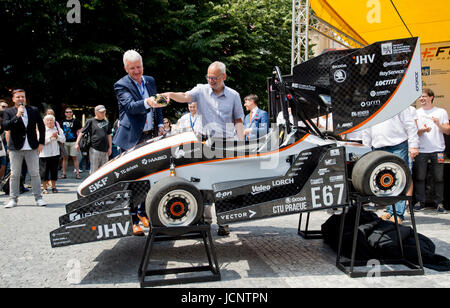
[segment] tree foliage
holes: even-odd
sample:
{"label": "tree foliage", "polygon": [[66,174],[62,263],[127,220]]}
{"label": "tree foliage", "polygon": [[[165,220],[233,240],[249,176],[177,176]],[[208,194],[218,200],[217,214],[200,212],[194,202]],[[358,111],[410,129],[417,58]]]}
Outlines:
{"label": "tree foliage", "polygon": [[[204,78],[209,63],[218,60],[227,64],[228,77],[226,84],[239,92],[242,98],[253,92],[261,97],[264,106],[267,100],[266,78],[270,76],[274,65],[280,66],[282,71],[288,73],[290,69],[291,2],[284,0],[223,0],[213,1],[191,0],[81,0],[80,23],[69,23],[67,17],[70,8],[65,0],[5,0],[0,3],[0,27],[4,29],[0,51],[0,95],[8,97],[8,90],[16,87],[25,88],[33,105],[44,107],[51,106],[59,110],[62,105],[94,106],[102,103],[112,110],[117,110],[117,103],[113,89],[113,83],[126,74],[123,68],[122,55],[128,49],[137,49],[144,58],[144,73],[155,77],[159,91],[187,91],[199,83],[206,83]],[[173,104],[163,112],[172,118],[183,106]]]}

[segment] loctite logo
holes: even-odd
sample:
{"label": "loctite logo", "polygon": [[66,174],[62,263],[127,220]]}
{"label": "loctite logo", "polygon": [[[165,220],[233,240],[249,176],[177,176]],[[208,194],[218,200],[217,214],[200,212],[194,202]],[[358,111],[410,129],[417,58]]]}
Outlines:
{"label": "loctite logo", "polygon": [[375,85],[376,87],[392,85],[396,85],[397,83],[397,79],[389,79],[387,80],[377,81]]}

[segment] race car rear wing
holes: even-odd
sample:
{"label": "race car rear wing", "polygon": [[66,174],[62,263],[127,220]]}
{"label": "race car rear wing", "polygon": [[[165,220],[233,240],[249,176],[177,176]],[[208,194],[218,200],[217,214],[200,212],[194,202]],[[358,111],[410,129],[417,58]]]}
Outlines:
{"label": "race car rear wing", "polygon": [[367,128],[391,118],[411,105],[422,94],[421,71],[421,63],[420,42],[419,38],[408,38],[374,43],[334,62],[330,68],[331,96],[333,111],[333,118],[334,132],[338,134],[345,134],[350,132]]}
{"label": "race car rear wing", "polygon": [[[293,68],[293,75],[284,77],[284,82],[277,84],[274,76],[268,80],[269,90],[269,108],[272,117],[291,107],[294,119],[294,125],[299,120],[305,122],[306,129],[312,132],[317,131],[313,124],[306,121],[329,113],[333,114],[333,130],[335,134],[343,134],[367,128],[391,118],[412,104],[422,93],[421,74],[420,41],[418,37],[378,42],[359,49],[330,51],[298,65]],[[284,87],[283,91],[279,89]],[[286,93],[284,97],[282,92]]]}

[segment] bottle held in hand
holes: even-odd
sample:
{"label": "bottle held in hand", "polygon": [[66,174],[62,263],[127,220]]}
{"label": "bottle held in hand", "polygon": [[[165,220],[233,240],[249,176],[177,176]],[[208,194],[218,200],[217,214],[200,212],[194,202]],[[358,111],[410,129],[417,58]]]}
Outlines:
{"label": "bottle held in hand", "polygon": [[156,102],[163,107],[167,106],[168,105],[168,101],[166,97],[162,95],[156,94],[158,95],[154,96]]}

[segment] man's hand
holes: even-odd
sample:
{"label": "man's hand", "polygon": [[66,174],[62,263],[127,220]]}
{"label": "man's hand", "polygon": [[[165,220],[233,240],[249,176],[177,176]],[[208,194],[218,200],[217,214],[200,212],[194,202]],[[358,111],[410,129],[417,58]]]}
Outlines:
{"label": "man's hand", "polygon": [[412,159],[414,159],[419,153],[419,148],[410,148],[409,150],[409,154]]}
{"label": "man's hand", "polygon": [[40,144],[39,143],[37,150],[38,155],[40,155],[41,151],[42,152],[44,145]]}
{"label": "man's hand", "polygon": [[154,97],[150,97],[146,99],[146,101],[147,105],[153,108],[159,108],[163,107],[163,106],[157,103]]}
{"label": "man's hand", "polygon": [[430,132],[431,131],[431,127],[429,127],[425,124],[424,123],[424,127],[418,130],[418,135],[420,136],[427,132]]}
{"label": "man's hand", "polygon": [[244,135],[249,135],[251,133],[252,129],[250,128],[248,128],[244,130]]}
{"label": "man's hand", "polygon": [[112,148],[109,148],[108,151],[108,155],[109,157],[112,153]]}
{"label": "man's hand", "polygon": [[22,105],[21,105],[17,108],[17,112],[16,116],[18,117],[22,117],[23,116],[25,111],[25,107]]}
{"label": "man's hand", "polygon": [[80,152],[80,147],[78,143],[79,142],[76,142],[75,147],[75,148],[77,152]]}

